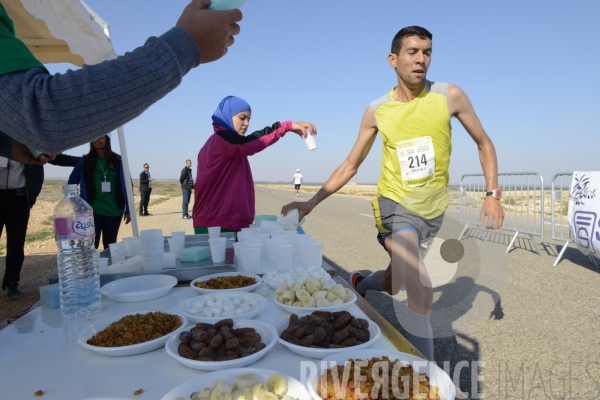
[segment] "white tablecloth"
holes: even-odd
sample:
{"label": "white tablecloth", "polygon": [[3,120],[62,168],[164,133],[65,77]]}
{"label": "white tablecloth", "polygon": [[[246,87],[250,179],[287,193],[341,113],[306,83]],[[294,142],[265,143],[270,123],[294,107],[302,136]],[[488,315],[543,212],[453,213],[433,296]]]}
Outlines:
{"label": "white tablecloth", "polygon": [[[37,390],[44,390],[43,399],[159,399],[173,388],[184,382],[207,372],[187,368],[168,355],[164,348],[143,354],[125,357],[112,357],[102,356],[80,346],[77,341],[80,331],[92,321],[123,313],[149,311],[178,312],[179,304],[199,294],[191,288],[177,287],[164,297],[150,301],[135,303],[119,303],[102,296],[102,311],[93,318],[86,320],[63,320],[60,309],[37,308],[0,331],[0,399],[31,399]],[[263,358],[247,367],[273,369],[300,379],[300,361],[305,360],[278,343]],[[273,303],[274,291],[270,289],[268,306],[254,318],[274,324],[291,315]],[[371,347],[385,350],[396,351],[392,343],[383,336]],[[355,317],[365,315],[355,304],[348,309]],[[137,389],[143,389],[144,393],[140,397],[133,394]]]}

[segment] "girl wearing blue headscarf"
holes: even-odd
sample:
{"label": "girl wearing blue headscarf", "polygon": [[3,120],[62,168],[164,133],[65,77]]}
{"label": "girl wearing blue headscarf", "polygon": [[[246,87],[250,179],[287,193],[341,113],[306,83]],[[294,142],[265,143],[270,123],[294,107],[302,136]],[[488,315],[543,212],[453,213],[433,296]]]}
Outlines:
{"label": "girl wearing blue headscarf", "polygon": [[196,234],[207,233],[207,227],[220,226],[222,232],[235,232],[247,227],[253,222],[255,214],[255,200],[254,185],[248,157],[261,151],[275,143],[288,132],[293,132],[302,137],[308,134],[316,134],[316,128],[312,123],[287,121],[275,123],[259,131],[246,135],[251,117],[251,106],[243,99],[233,96],[228,96],[221,101],[212,117],[214,132],[201,149],[198,156],[193,213],[193,221]]}

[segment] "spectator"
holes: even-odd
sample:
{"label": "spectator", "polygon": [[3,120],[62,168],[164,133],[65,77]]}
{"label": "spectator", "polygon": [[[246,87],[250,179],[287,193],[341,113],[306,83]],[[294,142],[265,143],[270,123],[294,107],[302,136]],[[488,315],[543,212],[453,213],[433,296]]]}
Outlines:
{"label": "spectator", "polygon": [[96,236],[95,241],[95,248],[99,247],[101,236],[104,249],[108,248],[110,243],[116,243],[122,217],[127,225],[130,221],[130,214],[126,197],[125,179],[120,155],[112,152],[110,133],[90,143],[90,151],[79,160],[69,178],[68,184],[80,184],[80,197],[89,203],[93,207]]}
{"label": "spectator", "polygon": [[299,197],[299,192],[303,177],[300,173],[300,171],[298,168],[296,174],[294,174],[293,179],[294,184],[296,193],[296,197]]}
{"label": "spectator", "polygon": [[[23,164],[0,156],[0,236],[6,226],[7,242],[5,264],[5,272],[2,283],[2,289],[6,291],[6,296],[9,301],[20,298],[22,294],[18,287],[22,267],[24,259],[24,248],[30,211],[36,202],[37,197],[41,191],[44,179],[44,166]],[[59,155],[49,163],[60,166],[75,166],[79,158],[67,155]]]}
{"label": "spectator", "polygon": [[155,179],[150,176],[149,167],[148,163],[143,165],[144,171],[140,175],[140,183],[139,187],[141,199],[140,202],[139,216],[147,216],[151,215],[148,211],[148,206],[152,189],[152,181]]}
{"label": "spectator", "polygon": [[181,172],[180,177],[180,186],[182,189],[182,219],[191,219],[191,217],[188,213],[188,208],[191,196],[191,190],[193,189],[194,185],[191,168],[192,164],[191,160],[188,159],[185,166]]}
{"label": "spectator", "polygon": [[242,15],[238,9],[223,11],[204,10],[211,2],[207,0],[193,0],[185,8],[175,26],[159,37],[150,37],[144,45],[115,59],[64,73],[50,75],[21,40],[16,38],[13,23],[0,3],[0,155],[25,163],[45,163],[49,158],[41,156],[36,160],[24,145],[30,146],[46,154],[56,154],[68,149],[94,140],[133,119],[180,84],[184,75],[201,63],[208,63],[223,57],[234,41],[233,36],[239,33],[239,25]]}

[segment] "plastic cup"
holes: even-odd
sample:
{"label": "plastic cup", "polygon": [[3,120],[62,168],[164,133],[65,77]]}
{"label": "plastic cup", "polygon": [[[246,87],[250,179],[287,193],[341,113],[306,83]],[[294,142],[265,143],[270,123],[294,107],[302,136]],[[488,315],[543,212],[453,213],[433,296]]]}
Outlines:
{"label": "plastic cup", "polygon": [[126,258],[134,257],[135,253],[135,238],[131,237],[129,238],[123,238],[123,243],[125,244],[125,248]]}
{"label": "plastic cup", "polygon": [[164,253],[163,256],[162,269],[172,269],[176,267],[176,258],[174,253],[170,252],[171,253]]}
{"label": "plastic cup", "polygon": [[317,149],[318,145],[317,147],[315,136],[308,133],[307,134],[305,138],[303,138],[308,149],[310,151]]}
{"label": "plastic cup", "polygon": [[143,230],[140,232],[140,236],[142,240],[146,239],[150,239],[163,238],[163,236],[162,229],[151,229],[147,230]]}
{"label": "plastic cup", "polygon": [[171,232],[171,237],[173,238],[180,237],[185,238],[185,231],[174,231],[176,232]]}
{"label": "plastic cup", "polygon": [[322,268],[322,264],[323,242],[314,242],[310,241],[304,243],[304,247],[306,256],[306,263],[307,267],[313,266],[317,268]]}
{"label": "plastic cup", "polygon": [[147,271],[160,271],[162,270],[163,258],[163,254],[160,254],[156,256],[143,256],[144,270]]}
{"label": "plastic cup", "polygon": [[220,236],[221,231],[221,227],[208,227],[207,230],[208,228],[209,239],[213,239],[221,237]]}
{"label": "plastic cup", "polygon": [[259,248],[255,246],[240,246],[236,248],[236,255],[239,265],[241,272],[255,273],[259,269],[260,252]]}
{"label": "plastic cup", "polygon": [[225,264],[226,245],[227,239],[224,237],[219,237],[217,238],[209,238],[208,241],[210,249],[212,261],[212,265]]}
{"label": "plastic cup", "polygon": [[99,274],[107,274],[108,272],[108,263],[109,259],[107,258],[98,258],[98,268]]}
{"label": "plastic cup", "polygon": [[175,238],[169,238],[167,239],[169,246],[169,248],[170,252],[174,254],[175,259],[179,259],[181,254],[181,252],[184,248],[185,243],[184,238],[177,238],[173,237]]}
{"label": "plastic cup", "polygon": [[292,269],[292,245],[286,243],[284,244],[278,244],[274,245],[274,250],[275,262],[277,270],[288,270]]}
{"label": "plastic cup", "polygon": [[277,244],[287,244],[285,243],[287,242],[282,239],[278,238],[271,238],[265,242],[266,247],[267,251],[267,256],[269,261],[274,262],[275,260],[274,246]]}
{"label": "plastic cup", "polygon": [[141,242],[140,238],[134,238],[137,240],[133,241],[134,245],[134,249],[135,255],[141,255]]}
{"label": "plastic cup", "polygon": [[118,262],[123,261],[126,259],[126,254],[125,247],[120,243],[111,243],[109,245],[111,257],[111,263],[114,264]]}

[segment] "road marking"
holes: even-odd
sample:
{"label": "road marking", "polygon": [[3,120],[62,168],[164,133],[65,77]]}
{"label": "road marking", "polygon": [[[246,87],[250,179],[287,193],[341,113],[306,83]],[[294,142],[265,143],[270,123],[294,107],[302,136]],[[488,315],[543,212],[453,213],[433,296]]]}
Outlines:
{"label": "road marking", "polygon": [[375,218],[371,215],[365,214],[360,214],[359,215],[368,217]]}

